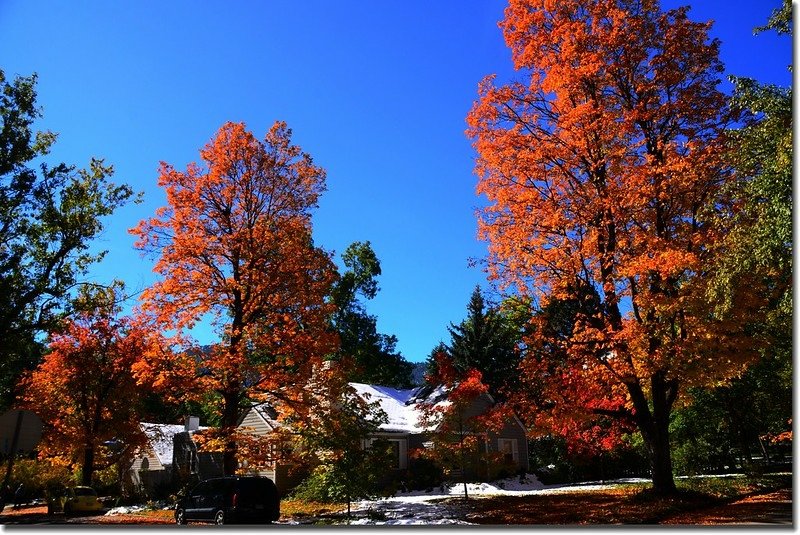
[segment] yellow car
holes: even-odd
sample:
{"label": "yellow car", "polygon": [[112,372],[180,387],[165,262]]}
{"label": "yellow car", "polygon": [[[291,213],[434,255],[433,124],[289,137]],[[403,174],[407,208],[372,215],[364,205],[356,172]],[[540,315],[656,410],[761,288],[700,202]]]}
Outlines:
{"label": "yellow car", "polygon": [[99,500],[96,492],[93,488],[85,486],[76,486],[78,487],[67,488],[63,496],[54,497],[48,500],[48,512],[54,512],[61,509],[65,515],[69,515],[77,513],[91,513],[101,512],[103,505]]}

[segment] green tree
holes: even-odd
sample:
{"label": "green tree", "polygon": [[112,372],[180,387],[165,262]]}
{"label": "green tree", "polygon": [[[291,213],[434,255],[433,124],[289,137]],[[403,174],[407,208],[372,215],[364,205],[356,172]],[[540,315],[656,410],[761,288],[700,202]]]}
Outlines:
{"label": "green tree", "polygon": [[451,336],[451,341],[447,351],[453,361],[453,365],[462,373],[472,368],[479,370],[482,374],[483,382],[488,385],[490,394],[503,400],[506,396],[504,391],[512,388],[516,383],[520,354],[516,347],[522,333],[499,310],[487,306],[480,289],[477,285],[471,295],[467,308],[468,312],[467,318],[457,325],[451,324],[448,330]]}
{"label": "green tree", "polygon": [[114,171],[100,159],[92,159],[87,169],[81,169],[64,163],[33,165],[37,160],[47,156],[57,137],[54,132],[33,130],[33,123],[43,115],[36,101],[36,75],[8,80],[0,69],[0,228],[0,326],[0,337],[3,341],[0,354],[0,406],[10,403],[14,383],[24,369],[32,369],[41,357],[43,346],[36,337],[44,332],[50,332],[69,309],[68,299],[74,288],[80,285],[90,266],[103,258],[104,252],[90,251],[90,242],[104,230],[102,219],[130,200],[134,193],[128,185],[116,185],[108,180]]}
{"label": "green tree", "polygon": [[363,300],[373,299],[379,290],[377,278],[381,273],[380,263],[369,242],[353,242],[342,254],[342,260],[346,269],[332,289],[331,297],[337,308],[331,319],[333,328],[340,336],[340,348],[334,359],[351,358],[356,364],[350,376],[350,381],[372,384],[377,384],[399,388],[410,388],[412,384],[412,373],[413,365],[405,360],[396,350],[396,336],[382,334],[377,331],[377,317],[367,313]]}
{"label": "green tree", "polygon": [[[766,294],[767,300],[760,314],[751,317],[750,331],[761,340],[762,359],[747,369],[742,376],[716,388],[693,391],[691,404],[680,411],[673,422],[682,466],[688,471],[697,471],[705,467],[729,463],[736,452],[743,464],[751,462],[753,451],[761,453],[766,460],[770,457],[769,444],[761,437],[779,434],[789,428],[792,411],[792,220],[793,122],[792,89],[761,83],[749,78],[730,77],[735,85],[732,106],[746,116],[743,127],[730,132],[731,162],[735,168],[737,179],[727,190],[735,208],[719,230],[727,236],[721,246],[724,252],[716,268],[712,287],[712,298],[722,297],[723,308],[732,308],[736,293],[753,287]],[[773,29],[780,35],[792,35],[791,1],[784,0],[765,26],[756,28],[755,33]],[[693,425],[692,416],[700,419],[702,425]],[[699,440],[703,447],[695,447]]]}
{"label": "green tree", "polygon": [[381,424],[388,421],[386,414],[381,410],[378,402],[371,402],[361,397],[348,383],[348,368],[352,362],[344,361],[332,367],[329,362],[316,372],[309,389],[314,392],[314,404],[310,414],[309,424],[300,429],[298,451],[313,468],[310,475],[296,491],[296,495],[306,499],[331,503],[346,503],[349,517],[351,501],[378,496],[387,466],[391,464],[388,442],[379,440],[367,445],[366,438],[377,432]]}
{"label": "green tree", "polygon": [[[747,120],[742,128],[730,132],[732,150],[731,157],[738,178],[729,189],[729,194],[738,201],[725,229],[727,237],[724,243],[725,254],[722,258],[713,290],[726,296],[730,306],[733,290],[754,277],[769,279],[767,287],[772,290],[769,321],[782,327],[791,338],[792,288],[792,194],[793,122],[792,89],[769,84],[762,84],[750,78],[730,77],[735,85],[732,107],[747,115]],[[766,27],[756,28],[756,33],[768,29],[774,29],[780,34],[791,34],[791,1],[785,0],[782,7],[774,12]]]}
{"label": "green tree", "polygon": [[691,402],[675,412],[670,426],[675,453],[676,468],[680,473],[689,474],[723,470],[737,464],[744,468],[757,465],[755,457],[761,457],[763,464],[781,460],[781,449],[770,442],[769,437],[779,435],[789,427],[788,421],[792,414],[792,373],[791,360],[766,357],[747,369],[743,376],[725,385],[712,389],[694,389],[689,392]]}

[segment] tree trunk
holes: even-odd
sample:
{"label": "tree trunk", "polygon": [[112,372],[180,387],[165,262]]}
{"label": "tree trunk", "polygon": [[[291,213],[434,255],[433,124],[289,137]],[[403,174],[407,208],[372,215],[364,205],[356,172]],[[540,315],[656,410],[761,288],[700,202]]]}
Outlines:
{"label": "tree trunk", "polygon": [[81,484],[85,486],[91,486],[94,469],[94,458],[95,454],[93,445],[86,445],[84,449],[84,456],[81,474]]}
{"label": "tree trunk", "polygon": [[239,411],[238,403],[239,399],[239,394],[237,389],[236,393],[232,392],[224,395],[224,404],[221,425],[221,430],[226,438],[225,448],[223,454],[223,469],[224,475],[228,476],[235,475],[238,468],[237,444],[232,436],[238,423]]}
{"label": "tree trunk", "polygon": [[653,485],[653,490],[658,494],[668,495],[676,492],[672,469],[671,456],[668,429],[668,419],[665,425],[656,423],[654,431],[655,436],[650,445],[650,456],[651,470]]}
{"label": "tree trunk", "polygon": [[464,499],[468,501],[468,492],[466,474],[466,467],[464,447],[464,433],[463,420],[459,414],[459,421],[460,441],[459,445],[460,455],[461,474],[464,492]]}
{"label": "tree trunk", "polygon": [[656,373],[651,376],[652,411],[642,388],[637,380],[626,384],[635,408],[634,419],[646,445],[648,451],[654,491],[658,494],[667,495],[675,493],[676,489],[673,477],[669,436],[669,420],[672,406],[678,394],[678,383],[674,380],[667,380],[664,373]]}

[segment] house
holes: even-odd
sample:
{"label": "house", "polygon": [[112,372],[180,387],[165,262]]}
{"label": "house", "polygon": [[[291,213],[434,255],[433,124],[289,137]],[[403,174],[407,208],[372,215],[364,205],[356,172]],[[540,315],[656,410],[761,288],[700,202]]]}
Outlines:
{"label": "house", "polygon": [[[401,390],[388,387],[358,383],[348,383],[358,395],[369,402],[376,402],[387,417],[387,421],[381,424],[376,432],[364,438],[364,446],[378,439],[388,441],[395,455],[391,469],[400,473],[412,469],[412,451],[431,447],[430,437],[434,430],[426,427],[422,419],[422,407],[429,405],[447,405],[447,392],[443,387],[434,388],[427,386]],[[192,437],[195,432],[202,430],[196,417],[188,417],[185,426],[170,426],[161,432],[165,436],[171,432],[173,444],[171,473],[173,480],[180,486],[204,479],[223,475],[222,454],[199,451]],[[525,428],[518,418],[512,417],[505,421],[501,431],[481,433],[480,453],[500,454],[505,467],[513,472],[528,472],[528,445]],[[282,425],[275,410],[266,403],[252,405],[239,420],[239,431],[257,436],[267,436],[280,430]],[[295,487],[305,475],[290,462],[274,461],[264,468],[248,470],[252,473],[268,477],[273,480],[282,494]],[[495,405],[494,399],[487,392],[473,400],[462,416],[467,419],[484,413]],[[163,460],[143,455],[139,467],[140,474],[146,456],[148,470],[155,466],[166,466]],[[247,463],[243,461],[243,470],[247,471]],[[159,451],[165,452],[163,445]],[[471,477],[477,474],[466,474]]]}
{"label": "house", "polygon": [[[423,405],[448,404],[446,391],[440,387],[435,388],[423,386],[412,389],[400,390],[388,387],[355,383],[349,383],[360,396],[370,402],[377,401],[389,420],[379,426],[379,430],[371,439],[383,438],[394,446],[395,456],[394,468],[398,470],[406,470],[409,466],[410,453],[416,449],[423,449],[430,446],[429,440],[432,429],[426,428],[421,420]],[[517,471],[525,471],[529,470],[528,457],[528,445],[525,427],[515,416],[503,423],[503,428],[497,433],[486,433],[482,445],[484,453],[495,452],[503,454],[505,461]],[[465,412],[464,420],[484,413],[496,404],[494,400],[487,392],[474,399]]]}
{"label": "house", "polygon": [[140,423],[141,428],[147,438],[147,444],[136,451],[131,464],[126,473],[126,484],[135,489],[141,489],[151,495],[158,486],[170,484],[172,475],[173,451],[173,441],[176,434],[184,431],[185,427],[181,425],[146,423]]}
{"label": "house", "polygon": [[[447,393],[441,388],[421,387],[400,390],[389,387],[356,383],[348,383],[367,402],[377,402],[387,417],[387,421],[381,424],[377,432],[364,439],[365,445],[379,439],[388,441],[394,452],[393,470],[404,471],[410,468],[411,453],[416,449],[422,449],[430,446],[429,440],[432,429],[425,428],[420,418],[423,404],[447,404]],[[506,464],[516,472],[528,471],[528,445],[524,425],[514,416],[507,421],[499,432],[485,434],[482,444],[484,453],[495,452],[503,455]],[[266,404],[259,404],[251,407],[241,419],[240,427],[258,436],[263,436],[276,431],[281,425],[276,412]],[[258,473],[272,478],[283,493],[300,482],[300,474],[293,473],[291,464],[277,463]],[[489,394],[482,394],[471,403],[463,417],[468,418],[484,413],[496,404]]]}

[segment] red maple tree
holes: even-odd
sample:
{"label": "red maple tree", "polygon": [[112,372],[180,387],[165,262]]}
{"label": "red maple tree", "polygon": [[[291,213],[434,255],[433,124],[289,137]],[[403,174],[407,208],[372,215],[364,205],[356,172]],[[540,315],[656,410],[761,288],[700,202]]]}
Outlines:
{"label": "red maple tree", "polygon": [[80,467],[82,485],[90,485],[96,468],[103,468],[114,462],[119,453],[110,444],[120,445],[130,454],[147,440],[138,421],[137,402],[148,389],[147,385],[140,384],[132,371],[136,363],[148,350],[152,337],[148,331],[129,317],[116,317],[115,311],[102,307],[88,312],[80,312],[66,322],[62,332],[52,335],[48,353],[38,367],[22,378],[20,385],[22,405],[40,416],[45,426],[43,440],[39,448],[39,455],[69,465],[76,464]]}
{"label": "red maple tree", "polygon": [[[473,368],[460,372],[456,369],[450,356],[443,352],[434,353],[436,375],[427,377],[425,382],[436,387],[420,405],[420,425],[425,428],[430,440],[429,447],[413,452],[413,455],[429,458],[448,471],[461,474],[465,499],[468,498],[467,476],[488,476],[488,468],[498,464],[503,456],[500,452],[490,452],[486,445],[491,435],[500,433],[508,420],[513,417],[508,406],[501,404],[494,404],[488,396],[489,388],[482,380],[482,372]],[[476,401],[482,396],[487,396],[486,404],[476,405]]]}
{"label": "red maple tree", "polygon": [[654,489],[666,493],[674,490],[668,434],[669,414],[684,387],[722,380],[736,374],[756,355],[742,328],[744,317],[753,310],[744,301],[731,316],[719,316],[707,297],[707,274],[720,240],[711,223],[724,200],[720,188],[732,175],[721,156],[726,152],[725,131],[731,120],[726,96],[717,88],[722,67],[718,57],[719,42],[708,38],[710,24],[690,21],[685,8],[662,12],[655,0],[511,0],[501,27],[523,81],[497,86],[491,76],[480,84],[480,97],[468,116],[469,132],[477,152],[478,191],[490,201],[480,215],[480,233],[489,243],[489,275],[522,294],[537,297],[544,306],[551,300],[583,298],[579,288],[593,287],[601,301],[594,310],[577,312],[565,337],[548,339],[541,325],[528,341],[531,348],[561,348],[557,370],[542,374],[550,364],[530,356],[523,364],[524,375],[541,379],[549,415],[541,414],[540,423],[557,427],[562,420],[596,414],[616,416],[635,423],[649,451]]}

